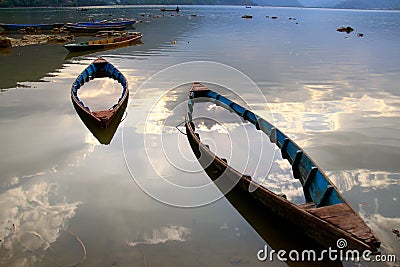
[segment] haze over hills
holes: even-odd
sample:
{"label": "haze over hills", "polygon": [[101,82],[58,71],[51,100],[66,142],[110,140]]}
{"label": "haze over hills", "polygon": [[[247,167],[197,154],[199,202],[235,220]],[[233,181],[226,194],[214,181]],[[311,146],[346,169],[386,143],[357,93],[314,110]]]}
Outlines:
{"label": "haze over hills", "polygon": [[298,0],[306,7],[322,7],[329,8],[350,9],[400,9],[400,0]]}
{"label": "haze over hills", "polygon": [[291,7],[303,7],[304,5],[297,0],[253,0],[256,4],[264,6],[274,6]]}
{"label": "haze over hills", "polygon": [[346,0],[334,6],[336,8],[355,9],[400,9],[400,0]]}
{"label": "haze over hills", "polygon": [[298,0],[306,7],[333,7],[342,2],[344,0]]}
{"label": "haze over hills", "polygon": [[123,4],[132,5],[143,5],[147,4],[152,5],[255,5],[255,3],[250,0],[0,0],[0,7],[24,7],[47,6],[84,6],[107,5]]}

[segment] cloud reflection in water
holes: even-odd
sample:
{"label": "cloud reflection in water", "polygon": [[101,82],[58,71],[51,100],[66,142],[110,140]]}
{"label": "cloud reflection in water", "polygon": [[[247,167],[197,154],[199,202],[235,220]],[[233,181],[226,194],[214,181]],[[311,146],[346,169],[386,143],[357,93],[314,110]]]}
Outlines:
{"label": "cloud reflection in water", "polygon": [[146,232],[138,234],[136,240],[131,242],[127,241],[126,242],[129,246],[134,247],[138,245],[152,245],[165,243],[169,241],[181,241],[179,242],[187,241],[190,237],[191,231],[189,228],[179,225],[172,225],[170,226],[165,226],[153,229],[150,233]]}
{"label": "cloud reflection in water", "polygon": [[18,255],[29,248],[33,253],[43,253],[53,243],[60,237],[62,230],[65,230],[67,223],[75,214],[77,208],[80,203],[67,203],[66,201],[58,202],[54,201],[57,187],[54,183],[41,182],[26,189],[22,187],[14,188],[7,191],[0,195],[0,204],[2,208],[0,211],[0,235],[2,252],[0,258],[0,265],[18,264],[21,266],[32,264],[38,258],[32,253],[26,254],[24,262],[15,262],[17,259],[13,256]]}

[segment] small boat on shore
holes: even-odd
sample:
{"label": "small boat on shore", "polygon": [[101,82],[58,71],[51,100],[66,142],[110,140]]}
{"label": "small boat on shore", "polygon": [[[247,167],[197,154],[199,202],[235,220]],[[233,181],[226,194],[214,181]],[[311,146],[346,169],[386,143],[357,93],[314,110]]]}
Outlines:
{"label": "small boat on shore", "polygon": [[[106,128],[112,121],[116,115],[118,111],[124,104],[128,99],[129,94],[127,81],[123,74],[115,67],[101,56],[88,66],[76,79],[72,85],[71,90],[71,98],[75,109],[80,110],[83,115],[94,122],[102,128]],[[121,95],[116,104],[113,105],[110,109],[97,111],[93,111],[88,107],[79,99],[78,95],[78,91],[85,83],[93,79],[98,78],[104,78],[106,77],[111,78],[119,82],[122,86],[122,91]]]}
{"label": "small boat on shore", "polygon": [[[199,162],[217,186],[226,188],[227,184],[232,184],[234,189],[242,190],[244,196],[254,199],[279,216],[324,247],[340,248],[337,241],[344,239],[346,243],[346,249],[353,249],[361,251],[368,250],[375,254],[379,254],[380,241],[359,215],[355,212],[322,170],[296,143],[274,126],[251,111],[198,83],[193,83],[189,92],[185,127],[188,140],[193,151]],[[193,109],[196,99],[200,102],[209,101],[235,113],[240,117],[254,125],[256,129],[265,133],[269,138],[280,150],[283,158],[288,160],[292,167],[292,174],[302,185],[306,202],[302,204],[295,204],[287,200],[285,196],[276,194],[263,186],[254,182],[251,177],[239,172],[231,167],[226,160],[219,157],[212,152],[207,145],[203,144],[199,134],[195,132],[195,125],[193,121]],[[256,189],[250,192],[250,188]]]}
{"label": "small boat on shore", "polygon": [[64,23],[44,24],[14,24],[0,23],[0,27],[4,29],[6,31],[17,31],[25,29],[31,29],[45,31],[50,31],[54,29],[55,28],[60,28],[65,25],[64,24]]}
{"label": "small boat on shore", "polygon": [[106,39],[102,39],[91,41],[64,45],[65,48],[71,52],[75,52],[92,50],[105,49],[109,49],[128,45],[134,43],[138,41],[143,37],[142,33],[138,32],[129,32],[125,34],[118,37],[114,37]]}

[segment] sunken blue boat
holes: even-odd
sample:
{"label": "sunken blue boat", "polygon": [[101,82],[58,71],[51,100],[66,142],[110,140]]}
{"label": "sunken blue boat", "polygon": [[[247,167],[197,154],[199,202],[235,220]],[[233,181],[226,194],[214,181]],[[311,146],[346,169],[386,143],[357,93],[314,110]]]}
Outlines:
{"label": "sunken blue boat", "polygon": [[6,31],[17,31],[25,29],[31,29],[45,31],[50,31],[54,29],[55,28],[59,28],[65,25],[64,24],[64,23],[44,24],[14,24],[0,23],[0,27],[1,27]]}
{"label": "sunken blue boat", "polygon": [[[90,119],[96,123],[102,128],[106,128],[112,121],[118,112],[121,107],[126,106],[126,102],[128,98],[129,93],[127,80],[121,72],[104,58],[100,57],[88,66],[76,79],[72,85],[71,90],[71,98],[75,108],[83,113]],[[80,100],[78,96],[78,90],[87,82],[96,78],[103,78],[105,77],[111,78],[119,82],[122,86],[121,95],[116,104],[113,105],[110,109],[97,111],[93,111]]]}
{"label": "sunken blue boat", "polygon": [[[219,188],[227,188],[230,182],[235,188],[239,188],[246,197],[254,198],[271,211],[289,222],[301,231],[324,247],[337,248],[337,241],[342,238],[347,241],[347,249],[356,249],[360,251],[368,250],[377,254],[380,246],[380,241],[357,213],[355,212],[322,170],[296,143],[269,122],[243,107],[199,83],[193,83],[189,92],[185,126],[188,140],[195,155],[206,172]],[[295,204],[286,199],[285,195],[278,195],[261,185],[254,182],[250,176],[241,173],[231,167],[226,160],[218,157],[202,142],[199,134],[195,132],[195,125],[193,121],[193,107],[196,102],[210,101],[233,112],[254,125],[256,129],[265,133],[269,138],[280,150],[283,158],[288,160],[292,167],[293,176],[301,183],[306,201],[302,204]],[[255,187],[255,190],[248,190]],[[224,177],[224,179],[217,178]]]}

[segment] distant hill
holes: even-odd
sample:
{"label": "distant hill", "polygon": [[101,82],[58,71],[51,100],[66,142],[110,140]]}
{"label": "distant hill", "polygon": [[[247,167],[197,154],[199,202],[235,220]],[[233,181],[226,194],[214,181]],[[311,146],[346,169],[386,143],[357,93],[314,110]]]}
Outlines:
{"label": "distant hill", "polygon": [[252,0],[259,5],[268,6],[274,6],[291,7],[303,7],[303,4],[301,3],[297,0]]}
{"label": "distant hill", "polygon": [[108,5],[116,3],[123,4],[141,5],[145,4],[158,5],[255,5],[255,3],[250,0],[0,0],[0,7],[27,7],[50,6],[81,6],[104,5]]}
{"label": "distant hill", "polygon": [[256,4],[253,1],[249,0],[119,0],[120,3],[129,4],[141,5],[145,4],[158,5],[252,5]]}
{"label": "distant hill", "polygon": [[304,6],[305,7],[323,7],[327,8],[336,6],[337,5],[343,1],[344,0],[299,0]]}
{"label": "distant hill", "polygon": [[335,8],[352,9],[400,9],[400,0],[346,0],[334,6]]}
{"label": "distant hill", "polygon": [[321,7],[347,9],[395,9],[400,10],[400,0],[0,0],[0,7],[27,7],[50,6],[79,6],[108,5],[117,3],[122,4],[140,5],[144,4],[161,5],[255,5],[291,7]]}

